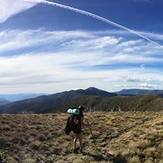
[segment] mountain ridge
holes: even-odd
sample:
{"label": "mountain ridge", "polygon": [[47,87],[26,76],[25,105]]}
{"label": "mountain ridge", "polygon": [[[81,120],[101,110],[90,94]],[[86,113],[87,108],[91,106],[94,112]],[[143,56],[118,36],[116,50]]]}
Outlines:
{"label": "mountain ridge", "polygon": [[158,89],[154,90],[156,89],[151,90],[147,89],[123,89],[115,93],[119,94],[117,95],[131,96],[146,95],[163,95],[163,90],[156,90]]}
{"label": "mountain ridge", "polygon": [[42,95],[38,97],[10,103],[2,106],[0,106],[0,113],[9,113],[13,114],[20,113],[44,113],[61,112],[65,112],[67,108],[74,106],[83,105],[88,109],[86,110],[101,111],[161,111],[163,107],[163,99],[161,95],[153,95],[152,93],[148,95],[147,93],[143,93],[141,92],[145,90],[140,90],[140,95],[138,94],[139,92],[135,95],[136,94],[131,94],[132,91],[130,91],[130,95],[126,94],[119,93],[112,93],[102,90],[98,89],[94,87],[92,87],[85,89],[81,89],[66,91],[49,95]]}
{"label": "mountain ridge", "polygon": [[13,102],[22,100],[36,97],[40,96],[43,94],[29,93],[16,93],[14,94],[0,94],[0,98],[4,99],[8,101]]}
{"label": "mountain ridge", "polygon": [[79,97],[86,96],[94,96],[107,97],[116,96],[116,94],[115,93],[111,93],[92,87],[91,87],[84,90],[83,89],[73,90],[67,91],[49,95],[43,95],[38,97],[20,101],[14,102],[1,107],[0,108],[0,113],[14,113],[31,112],[38,113],[42,112],[46,112],[51,108],[55,108],[53,109],[57,112],[58,109],[56,108],[60,108],[64,104],[66,103],[67,105],[69,102],[74,100]]}
{"label": "mountain ridge", "polygon": [[5,99],[1,98],[0,99],[0,106],[5,105],[9,103],[11,102]]}

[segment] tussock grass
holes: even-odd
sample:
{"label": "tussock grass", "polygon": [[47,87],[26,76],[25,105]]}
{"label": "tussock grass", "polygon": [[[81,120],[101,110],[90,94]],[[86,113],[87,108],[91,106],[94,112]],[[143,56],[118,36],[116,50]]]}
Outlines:
{"label": "tussock grass", "polygon": [[145,163],[163,163],[163,113],[159,112],[155,113],[151,112],[115,112],[111,113],[99,112],[85,114],[86,121],[90,123],[93,133],[93,138],[89,129],[85,128],[83,136],[83,140],[85,155],[79,154],[76,155],[72,153],[72,141],[73,137],[65,135],[64,130],[65,125],[68,115],[63,113],[49,114],[41,114],[37,115],[35,114],[27,115],[29,114],[15,115],[0,115],[0,162],[8,163],[36,163],[43,163],[50,162],[48,163],[60,162],[64,163],[71,162],[77,163],[102,162],[114,162]]}

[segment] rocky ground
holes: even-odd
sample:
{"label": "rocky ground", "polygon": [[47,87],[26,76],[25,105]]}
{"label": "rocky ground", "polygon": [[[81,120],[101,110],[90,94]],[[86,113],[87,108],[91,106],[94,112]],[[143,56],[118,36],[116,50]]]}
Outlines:
{"label": "rocky ground", "polygon": [[55,114],[33,115],[26,114],[20,115],[0,115],[0,162],[3,163],[69,163],[77,163],[102,162],[107,163],[111,162],[116,163],[163,163],[163,112],[153,113],[155,112],[114,112],[112,113],[97,112],[93,113],[85,113],[86,123],[90,122],[93,135],[90,134],[90,130],[87,126],[84,131],[83,136],[84,150],[84,154],[72,154],[72,142],[73,136],[68,136],[63,132],[68,114]]}

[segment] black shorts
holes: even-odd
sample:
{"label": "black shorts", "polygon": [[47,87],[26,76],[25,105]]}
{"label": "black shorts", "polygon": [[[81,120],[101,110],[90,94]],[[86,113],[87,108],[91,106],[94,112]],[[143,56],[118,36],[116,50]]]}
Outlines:
{"label": "black shorts", "polygon": [[82,129],[80,128],[73,128],[72,130],[75,134],[79,134],[82,133]]}

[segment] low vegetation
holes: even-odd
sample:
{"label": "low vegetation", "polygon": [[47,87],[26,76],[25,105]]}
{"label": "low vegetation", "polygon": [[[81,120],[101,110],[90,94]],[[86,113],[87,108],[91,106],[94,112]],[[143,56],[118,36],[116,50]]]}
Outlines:
{"label": "low vegetation", "polygon": [[84,141],[84,154],[72,154],[72,136],[68,136],[64,134],[64,128],[66,121],[68,115],[63,113],[47,114],[41,114],[37,115],[35,114],[5,115],[0,115],[0,162],[3,163],[62,163],[91,163],[99,162],[132,163],[163,163],[163,113],[161,112],[156,113],[152,112],[114,112],[110,113],[100,112],[96,112],[92,113],[86,113],[86,122],[90,121],[93,135],[89,134],[91,133],[89,128],[85,128],[83,137]]}

